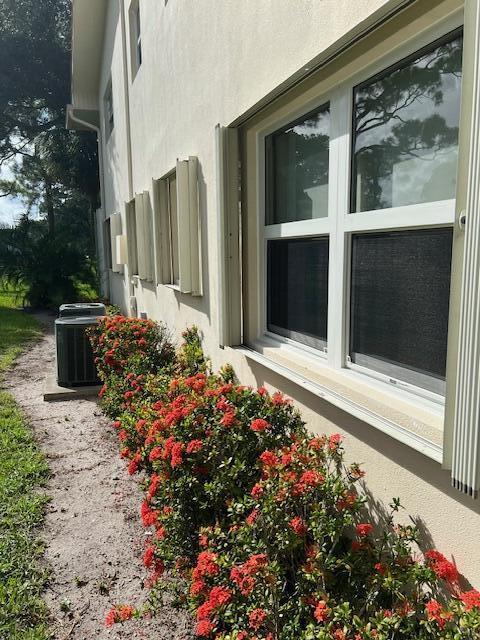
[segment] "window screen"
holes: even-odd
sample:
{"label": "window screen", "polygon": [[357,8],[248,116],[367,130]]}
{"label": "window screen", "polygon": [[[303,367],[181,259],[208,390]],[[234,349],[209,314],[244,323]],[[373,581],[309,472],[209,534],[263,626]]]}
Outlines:
{"label": "window screen", "polygon": [[329,158],[330,109],[327,104],[266,138],[267,194],[267,225],[324,217],[328,216],[328,180]]}
{"label": "window screen", "polygon": [[359,235],[352,237],[351,335],[350,344],[352,361],[394,377],[440,392],[445,375],[451,263],[452,230],[444,228]]}
{"label": "window screen", "polygon": [[327,336],[328,281],[329,244],[328,238],[318,238],[273,240],[268,242],[267,326],[269,331],[288,337],[317,348],[325,347]]}
{"label": "window screen", "polygon": [[462,64],[462,35],[457,31],[362,84],[354,88],[354,138],[352,184],[352,212],[360,212],[455,198]]}

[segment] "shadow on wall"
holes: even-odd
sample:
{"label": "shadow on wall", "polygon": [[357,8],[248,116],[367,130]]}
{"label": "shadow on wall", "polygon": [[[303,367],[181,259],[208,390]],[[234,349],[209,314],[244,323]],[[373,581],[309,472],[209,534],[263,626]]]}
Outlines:
{"label": "shadow on wall", "polygon": [[[390,526],[389,520],[390,514],[384,503],[378,500],[369,489],[366,483],[361,483],[363,493],[368,497],[368,509],[365,510],[367,520],[377,524],[380,529],[387,530]],[[413,526],[417,527],[419,534],[418,547],[424,554],[427,550],[436,549],[435,543],[428,529],[424,520],[420,517],[414,518],[409,516]],[[473,588],[470,582],[461,574],[459,584],[462,592]],[[444,595],[450,595],[446,586]],[[455,557],[450,558],[455,564]]]}
{"label": "shadow on wall", "polygon": [[373,449],[386,458],[415,475],[422,481],[430,485],[450,498],[461,504],[476,514],[480,514],[480,500],[475,500],[459,492],[451,486],[450,471],[442,470],[440,464],[374,428],[344,411],[334,406],[258,363],[250,362],[250,368],[258,386],[268,384],[279,389],[288,396],[295,398],[296,402],[318,415],[320,419],[329,423],[332,429],[339,429]]}

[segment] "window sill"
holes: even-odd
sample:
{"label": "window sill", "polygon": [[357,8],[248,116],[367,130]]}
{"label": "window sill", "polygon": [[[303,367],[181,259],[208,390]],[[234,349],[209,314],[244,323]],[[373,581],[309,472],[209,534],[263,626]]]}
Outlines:
{"label": "window sill", "polygon": [[271,370],[336,407],[350,414],[439,463],[443,462],[443,411],[438,408],[424,406],[420,403],[412,402],[381,390],[376,385],[367,383],[364,375],[346,370],[337,371],[317,363],[313,367],[311,358],[304,358],[267,343],[260,342],[255,344],[255,349],[244,346],[235,348],[235,351]]}
{"label": "window sill", "polygon": [[180,286],[178,285],[168,283],[163,285],[165,286],[165,287],[172,290],[177,292],[181,292]]}

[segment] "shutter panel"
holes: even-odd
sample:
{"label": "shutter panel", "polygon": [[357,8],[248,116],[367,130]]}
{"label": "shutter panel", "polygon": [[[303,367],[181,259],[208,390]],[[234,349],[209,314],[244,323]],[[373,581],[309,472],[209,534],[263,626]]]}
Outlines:
{"label": "shutter panel", "polygon": [[137,245],[138,277],[143,280],[146,279],[146,244],[145,223],[145,219],[143,201],[143,194],[135,194],[135,220],[137,243]]}
{"label": "shutter panel", "polygon": [[219,275],[219,329],[220,347],[242,345],[242,293],[240,243],[241,224],[240,219],[240,190],[239,167],[238,134],[237,129],[216,125],[216,164],[217,190],[218,228],[217,233],[219,245],[218,249],[219,263],[218,271]]}
{"label": "shutter panel", "polygon": [[196,157],[191,156],[188,160],[188,181],[190,228],[190,252],[191,274],[191,291],[192,295],[197,296],[203,295],[202,280],[202,259],[201,244],[202,240],[201,227],[198,181],[198,161]]}
{"label": "shutter panel", "polygon": [[[456,275],[455,266],[460,266],[463,253],[463,267],[461,271],[460,304],[454,293],[451,304],[449,340],[447,362],[447,370],[450,358],[456,360],[456,388],[451,388],[447,377],[444,459],[444,465],[452,468],[452,484],[460,491],[477,499],[480,486],[480,404],[479,400],[480,384],[480,212],[479,204],[480,198],[480,3],[476,0],[465,0],[464,49],[462,80],[462,106],[460,124],[459,160],[457,190],[457,226],[455,230],[453,278],[455,283]],[[461,217],[466,216],[463,234]],[[460,318],[456,317],[460,305]],[[458,337],[454,330],[458,325]]]}
{"label": "shutter panel", "polygon": [[189,293],[196,296],[203,295],[202,285],[200,209],[199,204],[198,179],[198,159],[192,156],[186,161],[177,161],[176,173],[177,189],[178,242],[179,257],[180,289],[183,293]]}
{"label": "shutter panel", "polygon": [[122,222],[120,213],[115,213],[110,216],[111,249],[112,271],[118,273],[123,272],[123,265],[119,257],[117,250],[117,237],[121,235],[122,231]]}
{"label": "shutter panel", "polygon": [[191,253],[191,231],[189,185],[189,174],[188,161],[177,161],[176,170],[177,198],[178,233],[179,267],[180,290],[184,293],[192,293]]}

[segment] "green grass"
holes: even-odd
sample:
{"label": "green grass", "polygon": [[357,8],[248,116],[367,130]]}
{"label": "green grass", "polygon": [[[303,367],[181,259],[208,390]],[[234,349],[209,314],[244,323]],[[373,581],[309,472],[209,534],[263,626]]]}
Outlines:
{"label": "green grass", "polygon": [[16,308],[16,304],[20,304],[22,297],[22,291],[13,289],[0,283],[0,374],[8,368],[24,347],[26,342],[40,336],[39,325],[34,317]]}
{"label": "green grass", "polygon": [[[47,498],[38,489],[44,484],[48,474],[46,462],[39,451],[22,414],[11,395],[0,390],[0,640],[46,640],[49,636],[46,626],[47,612],[40,595],[47,577],[46,571],[40,567],[39,559],[42,553],[42,546],[38,539],[37,530],[42,521]],[[0,293],[0,376],[9,374],[7,369],[28,342],[39,335],[39,328],[34,318],[15,308],[16,300],[15,292],[4,288]]]}

